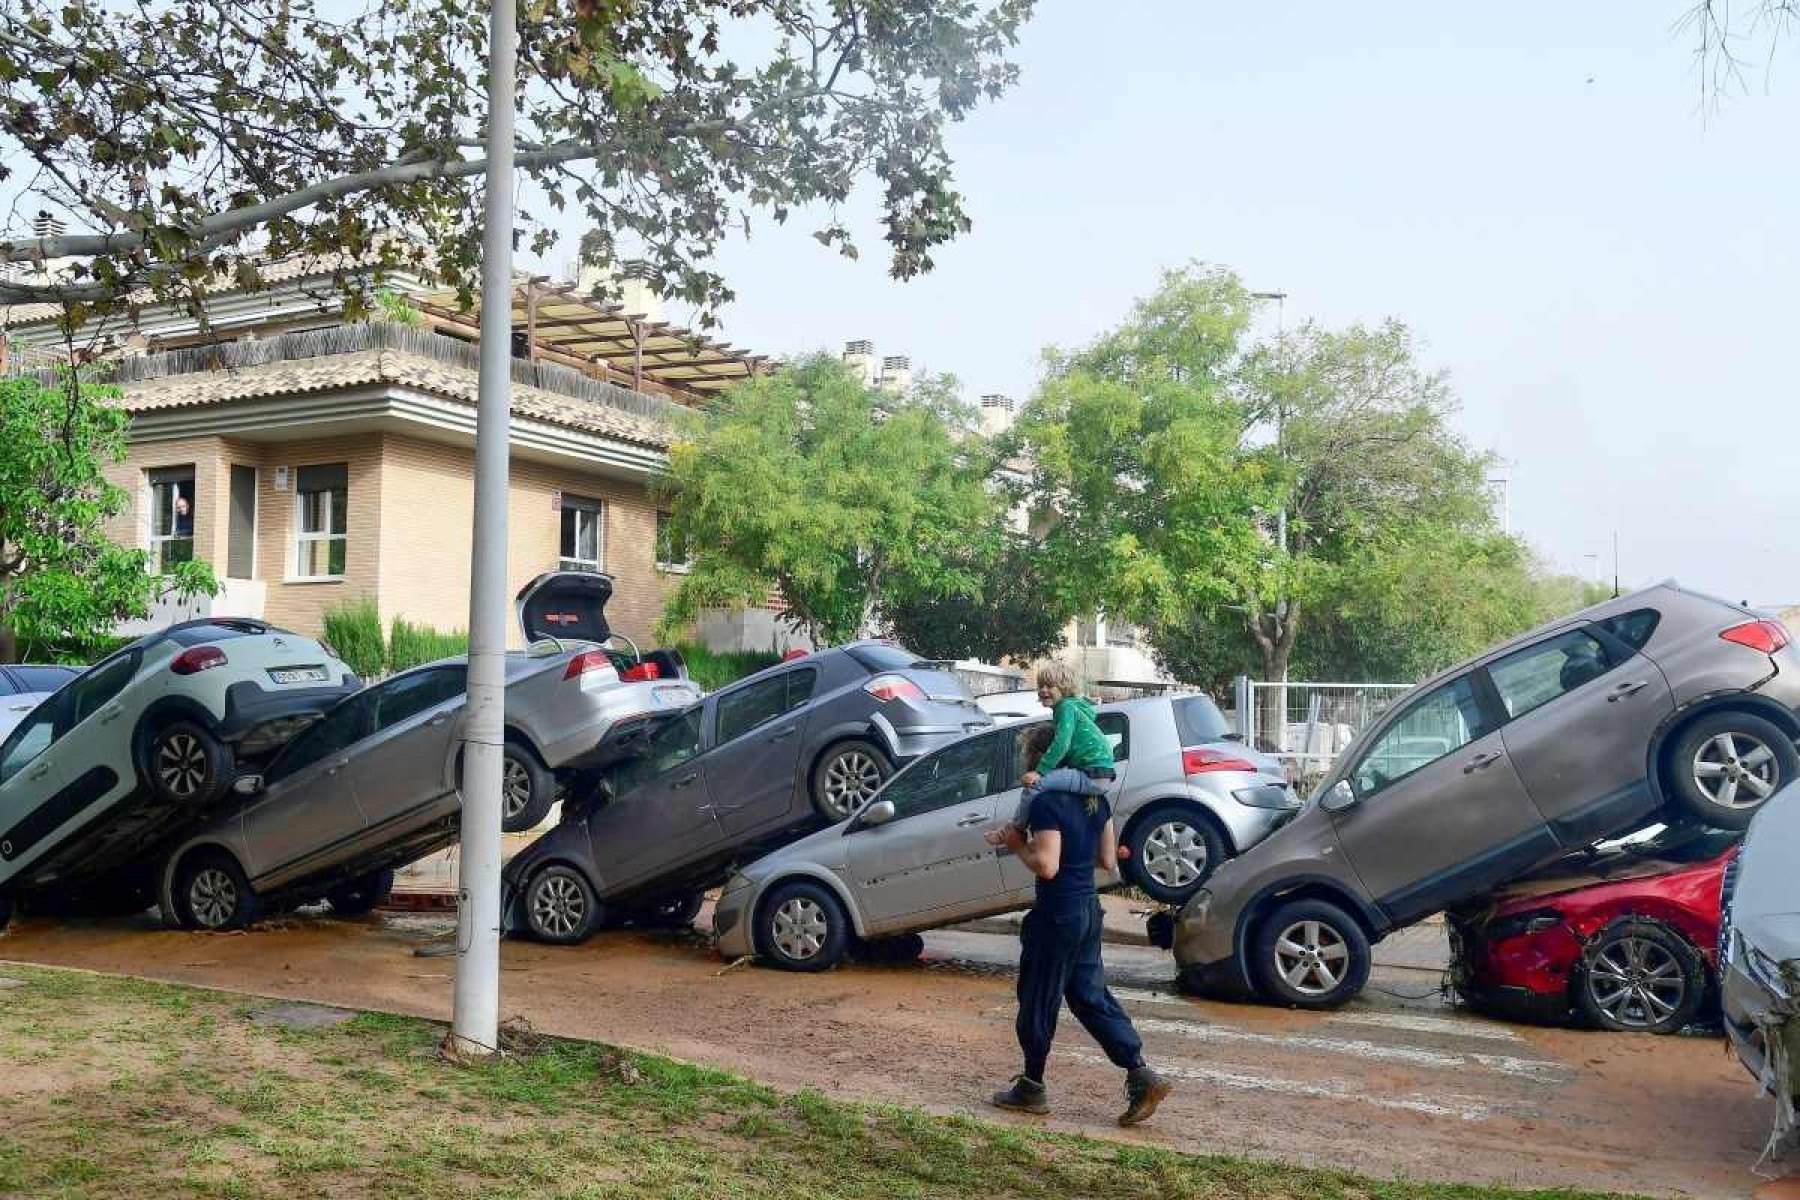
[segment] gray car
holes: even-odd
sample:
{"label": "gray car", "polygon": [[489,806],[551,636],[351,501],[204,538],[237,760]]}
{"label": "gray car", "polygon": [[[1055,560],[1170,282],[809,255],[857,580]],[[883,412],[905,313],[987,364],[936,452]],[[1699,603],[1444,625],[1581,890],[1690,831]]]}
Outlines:
{"label": "gray car", "polygon": [[[1036,880],[1014,856],[987,845],[984,835],[1014,817],[1022,797],[1018,781],[1026,768],[1024,738],[1042,721],[1027,721],[964,739],[921,760],[894,778],[861,814],[751,863],[730,878],[714,911],[714,928],[721,954],[734,958],[753,953],[782,968],[809,971],[827,969],[858,943],[884,943],[917,952],[916,931],[1031,906]],[[1225,723],[1210,699],[1193,696],[1132,701],[1102,706],[1095,720],[1115,747],[1114,819],[1132,853],[1123,866],[1130,880],[1175,900],[1192,893],[1225,855],[1256,843],[1297,807],[1278,763],[1224,738]]]}
{"label": "gray car", "polygon": [[[326,899],[341,913],[358,914],[383,901],[392,884],[392,869],[451,843],[458,835],[462,803],[459,788],[467,661],[456,657],[397,674],[346,699],[290,744],[258,775],[242,777],[235,786],[249,800],[211,820],[168,853],[158,872],[159,899],[166,919],[188,928],[233,928],[253,919],[263,907]],[[564,781],[575,779],[615,728],[688,706],[701,694],[671,654],[612,651],[600,644],[612,637],[603,612],[612,581],[593,573],[558,573],[535,579],[519,596],[519,618],[532,648],[507,655],[503,792],[508,825],[540,820]]]}
{"label": "gray car", "polygon": [[1800,861],[1800,787],[1789,785],[1766,805],[1752,822],[1737,860],[1727,868],[1723,892],[1724,916],[1719,957],[1724,1025],[1739,1059],[1776,1102],[1776,1139],[1785,1139],[1796,1131],[1795,1107],[1800,1106],[1800,887],[1795,884],[1795,867]]}
{"label": "gray car", "polygon": [[1780,624],[1668,582],[1558,620],[1455,667],[1411,692],[1343,754],[1298,818],[1252,851],[1224,865],[1183,910],[1173,944],[1183,983],[1197,990],[1246,994],[1301,1007],[1334,1007],[1357,993],[1368,975],[1371,942],[1431,914],[1473,898],[1571,850],[1643,827],[1661,816],[1742,830],[1765,799],[1799,775],[1800,664]]}
{"label": "gray car", "polygon": [[565,806],[563,821],[507,864],[510,923],[544,941],[578,943],[614,918],[661,914],[671,921],[691,920],[704,889],[724,880],[733,862],[750,860],[826,820],[841,820],[862,808],[896,768],[992,722],[957,676],[888,642],[859,642],[778,664],[709,696],[700,704],[616,736],[605,750],[614,761],[597,793]]}

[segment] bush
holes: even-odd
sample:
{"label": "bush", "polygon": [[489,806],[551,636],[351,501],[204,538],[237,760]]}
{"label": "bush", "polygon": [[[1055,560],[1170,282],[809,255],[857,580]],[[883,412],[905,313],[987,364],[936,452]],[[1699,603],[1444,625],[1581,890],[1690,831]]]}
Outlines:
{"label": "bush", "polygon": [[460,631],[445,633],[426,626],[414,624],[396,615],[391,625],[388,642],[387,667],[390,672],[397,672],[438,660],[468,653],[468,636]]}
{"label": "bush", "polygon": [[325,612],[323,619],[324,639],[329,642],[340,658],[365,680],[377,678],[383,674],[386,662],[386,653],[378,607],[372,599],[365,599],[332,607]]}
{"label": "bush", "polygon": [[681,644],[675,647],[687,664],[691,678],[706,691],[717,690],[779,662],[780,656],[767,652],[716,652],[697,644]]}

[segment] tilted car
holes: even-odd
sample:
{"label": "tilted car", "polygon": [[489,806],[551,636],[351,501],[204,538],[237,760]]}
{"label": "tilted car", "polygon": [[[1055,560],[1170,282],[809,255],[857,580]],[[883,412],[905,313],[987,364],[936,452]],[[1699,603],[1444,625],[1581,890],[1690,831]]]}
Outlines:
{"label": "tilted car", "polygon": [[1325,1008],[1345,1002],[1367,981],[1371,943],[1396,929],[1480,895],[1569,851],[1646,826],[1660,815],[1741,831],[1762,801],[1799,774],[1800,663],[1781,624],[1666,582],[1555,621],[1460,665],[1413,690],[1344,752],[1298,818],[1256,848],[1224,865],[1184,908],[1173,947],[1184,984],[1198,990],[1257,994],[1281,1004]]}
{"label": "tilted car", "polygon": [[[858,941],[890,940],[947,924],[1031,906],[1036,879],[1012,854],[988,846],[984,835],[1014,817],[1021,798],[1019,781],[1027,767],[1024,739],[1040,720],[971,736],[916,762],[894,778],[859,815],[746,865],[729,879],[713,913],[720,953],[733,958],[752,953],[779,967],[809,971],[830,968]],[[1128,878],[1172,895],[1190,894],[1228,852],[1262,838],[1296,805],[1278,764],[1237,744],[1217,740],[1225,725],[1212,701],[1199,696],[1147,699],[1103,705],[1095,720],[1113,744],[1118,778],[1112,788],[1114,820],[1132,853],[1122,866]]]}
{"label": "tilted car", "polygon": [[[168,854],[158,874],[159,898],[166,920],[190,928],[233,928],[253,919],[267,905],[293,905],[323,897],[340,913],[357,914],[383,902],[392,885],[392,869],[453,842],[459,831],[462,800],[459,792],[467,664],[460,656],[401,673],[346,699],[280,752],[261,774],[237,781],[248,802],[207,822]],[[595,573],[556,573],[536,579],[519,594],[519,620],[532,648],[506,655],[503,797],[507,825],[528,829],[542,818],[565,780],[578,771],[614,726],[657,711],[682,709],[702,694],[670,651],[611,651],[601,644],[613,637],[603,612],[613,587],[609,577]]]}
{"label": "tilted car", "polygon": [[1722,1004],[1726,1033],[1740,1061],[1777,1104],[1772,1144],[1780,1144],[1797,1132],[1796,1109],[1800,1107],[1800,884],[1796,884],[1796,865],[1800,863],[1800,787],[1788,786],[1758,813],[1744,839],[1738,859],[1727,870],[1724,888],[1724,918],[1721,940]]}
{"label": "tilted car", "polygon": [[237,762],[272,751],[361,684],[352,671],[317,641],[251,620],[220,618],[178,624],[127,645],[59,689],[24,718],[0,746],[0,917],[8,909],[7,893],[64,881],[73,874],[100,872],[141,852],[148,841],[184,821],[200,819],[225,794]]}
{"label": "tilted car", "polygon": [[19,664],[0,668],[0,739],[4,739],[29,713],[58,689],[75,678],[81,672],[77,668],[55,665]]}
{"label": "tilted car", "polygon": [[887,642],[859,642],[783,662],[709,696],[685,712],[657,718],[615,736],[602,752],[614,760],[599,795],[570,798],[561,823],[509,862],[505,875],[511,924],[549,942],[579,942],[620,914],[666,911],[674,919],[698,909],[700,891],[723,881],[734,861],[748,860],[826,820],[841,820],[861,808],[896,768],[992,722],[958,677]]}
{"label": "tilted car", "polygon": [[1695,1021],[1715,993],[1721,883],[1742,835],[1688,825],[1665,829],[1652,838],[1594,848],[1554,863],[1449,916],[1452,982],[1459,996],[1476,1010],[1560,1023],[1574,1019],[1611,1031],[1674,1034]]}

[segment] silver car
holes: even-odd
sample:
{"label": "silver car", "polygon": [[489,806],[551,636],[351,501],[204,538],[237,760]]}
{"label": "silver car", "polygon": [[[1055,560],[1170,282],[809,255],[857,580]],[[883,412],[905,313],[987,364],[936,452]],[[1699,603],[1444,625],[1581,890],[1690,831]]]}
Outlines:
{"label": "silver car", "polygon": [[1719,962],[1725,1030],[1741,1062],[1776,1101],[1775,1138],[1782,1140],[1796,1132],[1796,1108],[1800,1106],[1800,887],[1794,883],[1795,864],[1800,862],[1800,786],[1789,785],[1767,802],[1752,821],[1739,856],[1725,871]]}
{"label": "silver car", "polygon": [[[751,863],[730,878],[715,909],[714,928],[720,951],[729,958],[755,954],[780,967],[805,971],[828,969],[855,944],[872,942],[917,952],[916,931],[1030,906],[1035,878],[1014,856],[988,846],[983,835],[1013,818],[1020,801],[1019,779],[1025,770],[1024,736],[1041,722],[1027,722],[969,737],[920,760],[894,778],[861,814]],[[1196,890],[1221,858],[1258,842],[1298,806],[1277,763],[1223,737],[1225,723],[1210,699],[1195,696],[1138,700],[1103,706],[1095,719],[1113,743],[1118,775],[1114,811],[1123,844],[1131,848],[1127,874],[1156,895],[1178,899]]]}

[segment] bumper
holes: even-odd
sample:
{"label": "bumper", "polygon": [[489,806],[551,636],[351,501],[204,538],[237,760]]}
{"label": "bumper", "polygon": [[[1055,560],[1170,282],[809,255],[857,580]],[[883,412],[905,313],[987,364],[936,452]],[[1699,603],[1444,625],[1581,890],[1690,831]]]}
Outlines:
{"label": "bumper", "polygon": [[897,766],[908,762],[976,732],[994,727],[993,717],[981,710],[943,702],[895,699],[870,716],[871,725]]}
{"label": "bumper", "polygon": [[753,886],[723,893],[716,903],[713,916],[713,932],[717,950],[722,957],[733,961],[754,954],[750,915],[759,889]]}
{"label": "bumper", "polygon": [[1800,1064],[1800,1003],[1780,996],[1746,972],[1741,949],[1738,956],[1723,973],[1721,994],[1725,1031],[1740,1061],[1766,1092],[1788,1102],[1789,1131],[1792,1127],[1792,1101],[1800,1097],[1800,1078],[1795,1073]]}
{"label": "bumper", "polygon": [[1188,994],[1213,999],[1247,1001],[1256,999],[1255,989],[1244,975],[1235,956],[1213,962],[1188,964],[1180,967],[1177,978],[1178,989]]}
{"label": "bumper", "polygon": [[267,689],[252,681],[240,681],[227,687],[225,716],[220,725],[220,736],[226,741],[236,743],[241,754],[254,755],[277,749],[341,700],[359,690],[363,684],[355,675],[348,675],[342,685],[311,688]]}
{"label": "bumper", "polygon": [[1468,1007],[1484,1014],[1542,1024],[1566,1024],[1570,1020],[1572,1011],[1566,991],[1546,993],[1519,986],[1488,985],[1459,981],[1454,984],[1455,992]]}

